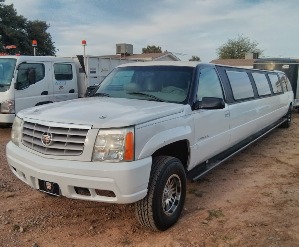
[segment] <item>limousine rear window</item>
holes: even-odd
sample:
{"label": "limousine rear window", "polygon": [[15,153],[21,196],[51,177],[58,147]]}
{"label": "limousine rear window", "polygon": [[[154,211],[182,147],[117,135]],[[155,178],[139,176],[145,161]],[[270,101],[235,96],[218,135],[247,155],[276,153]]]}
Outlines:
{"label": "limousine rear window", "polygon": [[232,71],[226,71],[228,77],[230,82],[233,94],[235,100],[250,98],[254,97],[254,94],[250,79],[249,78],[247,73],[246,72]]}
{"label": "limousine rear window", "polygon": [[283,92],[281,84],[279,78],[277,74],[268,74],[273,90],[274,93],[279,93]]}
{"label": "limousine rear window", "polygon": [[265,74],[261,73],[256,73],[255,71],[252,75],[254,79],[258,92],[259,96],[269,95],[271,94],[271,90],[267,79]]}

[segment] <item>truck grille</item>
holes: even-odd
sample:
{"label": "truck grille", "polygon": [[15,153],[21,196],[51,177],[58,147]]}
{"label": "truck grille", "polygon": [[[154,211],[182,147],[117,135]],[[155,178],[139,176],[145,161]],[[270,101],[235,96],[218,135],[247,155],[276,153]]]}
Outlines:
{"label": "truck grille", "polygon": [[22,143],[27,147],[32,149],[43,154],[50,155],[73,156],[77,156],[82,154],[84,148],[85,140],[87,135],[88,129],[71,128],[63,127],[57,127],[47,126],[39,124],[27,122],[24,122],[23,129]]}

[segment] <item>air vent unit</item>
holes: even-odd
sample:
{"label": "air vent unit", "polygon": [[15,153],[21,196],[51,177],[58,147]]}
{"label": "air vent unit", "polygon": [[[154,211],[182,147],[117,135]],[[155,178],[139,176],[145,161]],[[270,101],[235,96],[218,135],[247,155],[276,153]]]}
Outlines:
{"label": "air vent unit", "polygon": [[133,45],[131,44],[121,43],[123,44],[116,44],[116,54],[120,54],[131,55],[133,54]]}
{"label": "air vent unit", "polygon": [[253,52],[245,54],[245,59],[258,59],[259,57],[259,53],[257,52]]}

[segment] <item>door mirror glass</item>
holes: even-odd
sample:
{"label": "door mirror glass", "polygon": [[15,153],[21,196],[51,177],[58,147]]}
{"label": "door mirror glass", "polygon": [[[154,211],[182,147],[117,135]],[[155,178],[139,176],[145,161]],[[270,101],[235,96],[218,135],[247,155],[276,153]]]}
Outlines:
{"label": "door mirror glass", "polygon": [[223,99],[222,98],[210,97],[204,97],[203,96],[202,101],[196,101],[194,104],[193,109],[221,109],[225,108],[225,103]]}
{"label": "door mirror glass", "polygon": [[203,109],[221,109],[225,108],[225,104],[223,99],[222,98],[210,97],[203,97],[201,107]]}

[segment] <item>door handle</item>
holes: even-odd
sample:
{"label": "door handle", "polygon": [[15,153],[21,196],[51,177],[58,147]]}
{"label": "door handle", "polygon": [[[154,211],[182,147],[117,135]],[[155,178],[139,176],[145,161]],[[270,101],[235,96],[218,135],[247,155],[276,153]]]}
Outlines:
{"label": "door handle", "polygon": [[230,112],[229,111],[225,111],[225,117],[230,117]]}
{"label": "door handle", "polygon": [[43,95],[48,95],[48,91],[44,91],[40,94]]}

